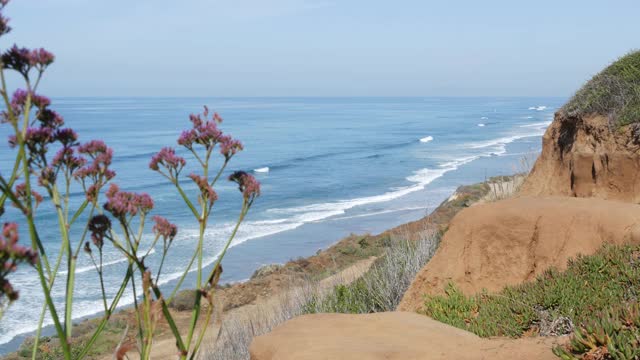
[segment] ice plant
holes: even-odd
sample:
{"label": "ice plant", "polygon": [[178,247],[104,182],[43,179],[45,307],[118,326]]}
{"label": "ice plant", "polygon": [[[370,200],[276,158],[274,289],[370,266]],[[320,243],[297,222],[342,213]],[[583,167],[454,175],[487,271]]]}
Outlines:
{"label": "ice plant", "polygon": [[[127,352],[137,350],[141,359],[149,359],[158,320],[166,321],[175,339],[179,359],[194,359],[198,353],[213,312],[213,298],[222,270],[221,261],[255,199],[260,195],[260,185],[253,176],[244,172],[233,172],[227,179],[236,183],[242,195],[239,217],[221,252],[211,267],[205,266],[205,257],[215,256],[205,252],[204,237],[214,205],[218,198],[214,188],[232,158],[243,149],[242,144],[219,128],[222,118],[205,107],[204,113],[190,115],[191,126],[180,135],[177,142],[194,160],[200,169],[186,176],[181,173],[188,163],[174,148],[164,147],[150,159],[149,168],[167,179],[172,185],[199,227],[199,237],[185,270],[170,289],[160,289],[159,282],[165,259],[171,255],[171,248],[178,233],[177,226],[164,217],[153,215],[154,201],[148,194],[129,192],[111,182],[117,174],[112,170],[113,150],[99,139],[81,143],[74,129],[64,127],[64,118],[51,109],[52,101],[36,91],[46,69],[54,62],[54,55],[43,49],[32,50],[14,45],[0,55],[0,95],[5,106],[0,115],[0,124],[13,128],[7,144],[16,152],[12,169],[0,171],[0,217],[4,216],[5,203],[17,208],[16,216],[23,216],[31,243],[29,248],[18,245],[17,224],[12,222],[3,225],[0,241],[0,309],[17,299],[17,290],[13,288],[8,278],[21,263],[29,263],[35,268],[45,298],[32,350],[33,360],[38,354],[40,333],[46,314],[51,317],[64,359],[84,359],[104,329],[125,291],[130,288],[134,296],[137,343],[126,342],[114,349],[115,358],[126,358]],[[93,265],[100,283],[103,315],[90,338],[80,344],[73,341],[73,309],[76,267],[79,256],[87,256]],[[188,329],[179,329],[167,305],[181,288],[189,272],[195,272],[196,295]],[[48,205],[55,213],[59,226],[59,251],[53,255],[45,251],[35,220],[38,209]],[[128,263],[114,294],[109,296],[105,288],[103,255],[107,247],[115,249]],[[16,71],[24,80],[24,88],[10,92],[5,81],[5,71]],[[8,0],[0,0],[0,37],[10,31],[7,18],[2,15]],[[61,306],[52,299],[55,282],[64,286],[64,302]],[[85,193],[80,205],[70,203],[71,191],[79,188]],[[158,246],[161,250],[159,263],[153,269],[149,257]],[[193,193],[188,193],[183,187],[183,179],[196,185]],[[150,242],[145,242],[146,234],[152,234]]]}

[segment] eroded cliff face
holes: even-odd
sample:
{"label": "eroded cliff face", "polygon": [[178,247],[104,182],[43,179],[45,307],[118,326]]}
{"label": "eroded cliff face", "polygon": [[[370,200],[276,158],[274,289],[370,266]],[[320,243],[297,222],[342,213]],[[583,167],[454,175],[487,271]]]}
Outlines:
{"label": "eroded cliff face", "polygon": [[543,137],[543,149],[531,173],[523,185],[521,194],[535,196],[554,195],[580,197],[592,197],[636,203],[640,203],[640,127],[636,124],[619,127],[610,124],[607,118],[602,116],[594,116],[582,118],[572,118],[559,111]]}
{"label": "eroded cliff face", "polygon": [[447,284],[453,283],[468,296],[486,289],[491,292],[499,291],[506,286],[515,285],[532,280],[549,268],[566,269],[568,259],[581,255],[592,255],[605,244],[640,244],[640,205],[592,198],[579,198],[554,196],[540,197],[521,196],[496,202],[472,206],[459,213],[453,220],[433,258],[418,274],[405,294],[398,308],[402,311],[421,311],[424,304],[424,294],[442,294]]}

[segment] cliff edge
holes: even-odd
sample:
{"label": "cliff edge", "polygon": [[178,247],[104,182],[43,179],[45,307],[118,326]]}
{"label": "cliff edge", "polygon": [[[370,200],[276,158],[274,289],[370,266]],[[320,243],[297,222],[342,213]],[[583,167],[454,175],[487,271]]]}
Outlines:
{"label": "cliff edge", "polygon": [[640,201],[640,50],[628,54],[610,65],[584,85],[555,115],[554,120],[544,135],[542,152],[522,189],[522,194],[535,196],[554,195],[580,197],[594,197],[636,203]]}

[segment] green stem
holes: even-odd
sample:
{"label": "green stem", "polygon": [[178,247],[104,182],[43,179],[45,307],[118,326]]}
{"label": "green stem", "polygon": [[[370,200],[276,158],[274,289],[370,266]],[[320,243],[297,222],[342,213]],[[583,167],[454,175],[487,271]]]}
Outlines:
{"label": "green stem", "polygon": [[173,299],[179,290],[182,284],[189,272],[197,256],[197,252],[194,252],[194,253],[186,269],[182,275],[181,276],[177,284],[171,294],[167,300],[169,303]]}
{"label": "green stem", "polygon": [[168,249],[163,249],[163,253],[159,267],[157,272],[156,279],[156,284],[158,284],[163,266],[166,256]]}
{"label": "green stem", "polygon": [[194,360],[200,347],[205,334],[207,329],[210,322],[211,316],[213,312],[213,305],[211,304],[208,308],[205,317],[205,322],[201,328],[202,330],[199,334],[194,347],[191,355],[190,360]]}
{"label": "green stem", "polygon": [[199,218],[199,214],[196,209],[195,207],[181,187],[176,178],[175,184],[176,188],[186,204],[187,204],[193,215],[197,218]]}
{"label": "green stem", "polygon": [[73,297],[75,278],[75,267],[77,259],[72,252],[68,231],[68,229],[59,193],[56,186],[54,185],[51,192],[53,203],[56,209],[62,242],[61,247],[65,249],[67,253],[67,276],[65,298],[65,319],[64,321],[66,336],[71,339],[73,326],[72,319],[72,313]]}
{"label": "green stem", "polygon": [[[11,175],[9,179],[6,183],[7,189],[7,191],[11,191],[12,188],[15,182],[18,178],[19,171],[19,167],[22,160],[20,156],[17,156],[16,159]],[[8,193],[4,192],[0,195],[0,208],[3,207],[8,195],[6,194]]]}
{"label": "green stem", "polygon": [[77,359],[83,359],[87,354],[90,350],[95,342],[99,337],[107,323],[111,315],[116,308],[118,303],[126,288],[130,279],[132,278],[133,274],[132,266],[130,265],[128,268],[127,273],[121,284],[121,285],[111,305],[90,339],[85,345],[83,349],[77,357]]}
{"label": "green stem", "polygon": [[51,291],[47,284],[46,278],[43,268],[44,263],[51,278],[51,272],[43,245],[37,233],[33,216],[33,212],[30,177],[28,163],[25,150],[24,136],[28,123],[28,115],[31,104],[31,96],[28,94],[25,106],[25,112],[23,133],[16,133],[19,144],[19,155],[22,159],[23,165],[22,165],[25,177],[25,189],[27,196],[27,221],[33,249],[40,249],[40,255],[36,264],[36,267],[45,298],[58,335],[65,359],[70,360],[71,358],[70,346],[67,341],[67,337],[61,323],[51,296]]}
{"label": "green stem", "polygon": [[176,340],[176,344],[182,355],[188,351],[183,341],[179,331],[168,308],[167,303],[162,297],[162,293],[157,286],[153,285],[152,288],[157,300],[161,302],[162,310],[163,314]]}
{"label": "green stem", "polygon": [[[211,272],[207,278],[207,282],[211,282],[221,262],[237,232],[241,223],[248,212],[250,205],[245,201],[234,229],[228,239],[223,250],[215,262]],[[202,295],[200,287],[196,295],[194,308],[192,314],[187,340],[187,344],[190,346],[192,338],[194,333],[201,309],[200,303]],[[206,325],[209,323],[212,312],[207,310],[205,321]],[[200,336],[204,336],[205,328],[203,328]],[[215,284],[211,284],[211,286],[215,286]],[[186,360],[186,356],[182,358]],[[200,339],[197,346],[199,346]]]}

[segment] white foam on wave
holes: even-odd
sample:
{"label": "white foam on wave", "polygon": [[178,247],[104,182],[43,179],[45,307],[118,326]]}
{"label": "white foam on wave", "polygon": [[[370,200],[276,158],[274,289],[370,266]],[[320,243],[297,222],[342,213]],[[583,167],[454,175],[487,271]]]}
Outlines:
{"label": "white foam on wave", "polygon": [[430,183],[439,178],[448,172],[456,169],[465,161],[473,161],[466,158],[465,159],[453,161],[445,164],[436,169],[427,168],[416,171],[405,179],[415,184],[408,186],[397,188],[383,194],[346,200],[287,208],[275,208],[267,210],[268,213],[291,216],[293,221],[303,223],[315,222],[335,216],[344,214],[348,210],[355,207],[370,204],[390,201],[414,192],[422,190]]}
{"label": "white foam on wave", "polygon": [[[286,219],[276,219],[272,220],[250,221],[243,223],[230,246],[231,248],[248,240],[265,236],[293,229],[303,224],[301,223],[291,223]],[[5,316],[2,323],[11,331],[0,335],[0,344],[6,344],[18,336],[37,331],[36,320],[32,326],[21,318],[11,319]],[[74,303],[73,316],[74,320],[103,313],[102,300],[98,298],[94,301],[82,301]],[[227,223],[215,228],[211,228],[205,233],[205,238],[227,239],[232,231],[235,224]],[[158,285],[164,285],[181,277],[184,272],[180,271],[161,275]],[[118,308],[126,307],[134,303],[133,295],[128,289],[119,302]],[[183,238],[175,241],[181,241],[189,238],[198,236],[197,230],[182,229],[179,236]],[[203,266],[207,267],[213,264],[222,251],[218,252],[203,262]],[[43,326],[53,325],[52,317],[46,316],[43,322]],[[125,259],[109,262],[109,266],[126,261]],[[84,272],[95,269],[91,266],[86,270],[78,268]],[[64,308],[64,303],[58,303],[57,308]],[[192,267],[188,273],[196,271],[196,267]]]}
{"label": "white foam on wave", "polygon": [[393,209],[375,212],[369,212],[364,214],[352,215],[353,216],[336,217],[329,220],[333,221],[337,221],[357,218],[368,217],[379,215],[387,214],[390,213],[406,211],[421,210],[426,210],[426,208],[424,207],[411,207],[407,208]]}
{"label": "white foam on wave", "polygon": [[426,143],[432,141],[433,141],[434,138],[431,136],[426,136],[428,137],[424,137],[418,140],[421,141],[419,142]]}
{"label": "white foam on wave", "polygon": [[534,106],[527,108],[530,110],[543,111],[547,109],[547,106],[541,105],[539,106]]}
{"label": "white foam on wave", "polygon": [[519,127],[528,129],[532,132],[523,133],[494,139],[482,142],[473,143],[467,144],[467,148],[474,149],[488,149],[488,152],[484,153],[483,156],[502,156],[507,152],[506,147],[509,144],[517,140],[529,137],[539,136],[543,135],[545,130],[551,122],[547,120],[546,122],[542,122],[522,125]]}
{"label": "white foam on wave", "polygon": [[254,172],[259,173],[267,173],[271,170],[270,169],[269,167],[260,167],[262,168],[257,168],[253,170]]}
{"label": "white foam on wave", "polygon": [[526,128],[545,128],[549,126],[552,122],[553,121],[546,121],[542,122],[534,123],[530,124],[522,125],[519,127]]}
{"label": "white foam on wave", "polygon": [[[35,332],[37,329],[37,317],[32,325],[23,318],[11,319],[6,316],[2,318],[3,324],[8,329],[13,330],[0,335],[0,345],[8,343],[18,336]],[[101,300],[96,301],[75,301],[73,311],[73,320],[84,318],[102,313],[103,309]],[[130,305],[134,303],[133,295],[130,291],[122,295],[117,309]],[[51,317],[47,315],[43,321],[43,327],[50,326],[54,323]],[[41,309],[41,304],[39,304],[32,309],[39,316]],[[55,304],[58,309],[64,308],[64,303],[59,301]]]}
{"label": "white foam on wave", "polygon": [[476,125],[479,127],[485,127],[485,124],[484,123],[480,123]]}
{"label": "white foam on wave", "polygon": [[[127,262],[129,260],[125,258],[119,258],[119,259],[103,262],[103,268],[109,267],[115,265]],[[95,271],[95,266],[92,264],[85,266],[76,268],[75,274],[79,274],[91,271]],[[69,271],[63,270],[58,272],[59,275],[66,275]],[[149,249],[149,254],[153,254],[155,253],[155,249],[151,249],[150,251]],[[146,250],[144,251],[140,251],[141,254],[145,254]]]}
{"label": "white foam on wave", "polygon": [[489,118],[485,116],[484,116],[480,118],[482,119],[480,120],[486,120]]}

